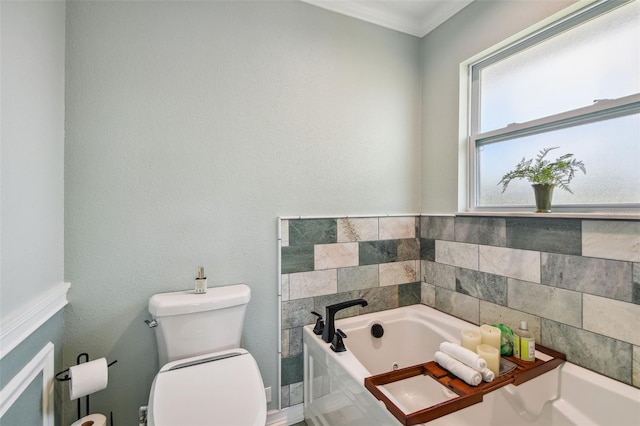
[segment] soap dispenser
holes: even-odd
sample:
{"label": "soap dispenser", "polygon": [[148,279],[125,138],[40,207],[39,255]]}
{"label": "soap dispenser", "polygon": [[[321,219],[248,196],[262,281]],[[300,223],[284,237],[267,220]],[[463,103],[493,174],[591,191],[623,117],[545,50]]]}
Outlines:
{"label": "soap dispenser", "polygon": [[535,361],[535,339],[532,333],[529,332],[527,321],[521,321],[519,329],[515,332],[514,351],[514,356],[521,359],[523,361]]}

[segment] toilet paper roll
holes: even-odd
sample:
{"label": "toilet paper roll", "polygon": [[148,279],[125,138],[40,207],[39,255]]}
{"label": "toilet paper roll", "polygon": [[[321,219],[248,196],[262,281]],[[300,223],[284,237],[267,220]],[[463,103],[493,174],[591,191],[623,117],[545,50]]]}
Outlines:
{"label": "toilet paper roll", "polygon": [[105,389],[108,383],[108,366],[105,358],[101,358],[74,366],[69,368],[70,384],[69,388],[70,392],[70,399],[73,400],[93,393]]}
{"label": "toilet paper roll", "polygon": [[106,426],[106,422],[107,420],[105,416],[101,414],[90,414],[90,415],[83,417],[77,421],[70,426]]}

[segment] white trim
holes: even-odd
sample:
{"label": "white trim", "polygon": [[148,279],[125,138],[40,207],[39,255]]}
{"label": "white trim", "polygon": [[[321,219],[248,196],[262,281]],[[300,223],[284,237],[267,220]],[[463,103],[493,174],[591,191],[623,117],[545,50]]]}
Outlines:
{"label": "white trim", "polygon": [[10,352],[59,311],[68,303],[66,296],[70,287],[70,283],[62,283],[39,300],[34,303],[26,310],[21,314],[0,325],[0,360]]}
{"label": "white trim", "polygon": [[300,422],[304,420],[304,413],[303,404],[296,404],[298,405],[291,406],[281,410],[272,410],[267,413],[267,417],[266,426],[288,426]]}
{"label": "white trim", "polygon": [[403,14],[387,10],[381,10],[375,2],[359,1],[304,0],[303,2],[328,10],[383,27],[421,38],[457,13],[472,2],[472,0],[462,0],[447,2],[443,2],[430,8],[427,14],[425,12],[423,17]]}
{"label": "white trim", "polygon": [[54,389],[54,343],[48,342],[32,360],[17,374],[11,380],[0,392],[0,419],[2,417],[42,370],[42,390],[43,426],[54,426],[54,401],[53,397]]}
{"label": "white trim", "polygon": [[374,218],[397,217],[411,217],[420,216],[421,213],[413,212],[415,213],[396,213],[374,214],[356,214],[328,215],[323,215],[289,216],[279,216],[278,219],[280,220],[321,219],[338,219],[367,218]]}
{"label": "white trim", "polygon": [[640,95],[638,93],[615,99],[609,99],[600,101],[588,106],[562,112],[552,115],[520,123],[514,123],[502,128],[482,133],[478,133],[470,137],[470,145],[475,146],[478,140],[490,140],[494,141],[501,137],[510,139],[535,134],[543,133],[564,127],[562,124],[568,122],[570,126],[575,126],[578,121],[581,124],[601,120],[604,118],[635,113],[640,103]]}
{"label": "white trim", "polygon": [[368,5],[363,2],[359,3],[346,1],[306,0],[301,0],[309,4],[341,14],[386,28],[398,31],[418,37],[423,37],[419,27],[409,20],[398,16],[394,16],[380,11],[375,8]]}
{"label": "white trim", "polygon": [[425,36],[440,25],[452,17],[457,13],[467,6],[472,3],[473,0],[459,0],[450,2],[444,3],[438,7],[435,14],[430,14],[424,18],[424,21],[422,22],[416,35],[423,37]]}
{"label": "white trim", "polygon": [[549,219],[552,218],[573,219],[596,220],[640,220],[640,214],[636,213],[606,212],[598,212],[594,213],[569,211],[570,212],[555,211],[551,213],[534,213],[531,208],[527,211],[507,211],[506,209],[500,210],[492,210],[488,209],[479,211],[462,211],[458,212],[453,216],[469,216],[500,217],[520,217],[543,218]]}

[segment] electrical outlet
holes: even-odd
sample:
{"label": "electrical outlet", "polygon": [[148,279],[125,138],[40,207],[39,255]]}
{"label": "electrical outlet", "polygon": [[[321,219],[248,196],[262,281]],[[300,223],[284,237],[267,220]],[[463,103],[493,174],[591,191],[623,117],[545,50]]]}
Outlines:
{"label": "electrical outlet", "polygon": [[272,394],[271,393],[272,389],[271,387],[267,387],[266,389],[265,387],[266,401],[267,403],[271,402],[272,398]]}

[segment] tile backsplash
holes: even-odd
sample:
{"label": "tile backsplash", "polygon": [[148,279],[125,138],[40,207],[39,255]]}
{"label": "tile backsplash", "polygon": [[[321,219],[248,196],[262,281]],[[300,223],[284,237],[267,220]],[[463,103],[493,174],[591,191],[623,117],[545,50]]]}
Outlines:
{"label": "tile backsplash", "polygon": [[520,320],[526,320],[539,343],[566,354],[568,361],[633,386],[640,387],[640,258],[640,220],[591,220],[544,217],[513,217],[421,216],[420,221],[422,293],[421,299],[423,303],[475,324],[503,323],[515,328]]}
{"label": "tile backsplash", "polygon": [[282,408],[303,402],[302,385],[303,375],[302,326],[315,322],[314,310],[324,316],[326,305],[363,297],[369,304],[364,308],[357,306],[340,311],[337,318],[378,311],[420,303],[420,248],[418,234],[419,218],[415,216],[391,217],[298,219],[280,220],[281,298],[281,404]]}
{"label": "tile backsplash", "polygon": [[522,320],[527,320],[531,330],[541,344],[565,353],[569,361],[625,383],[640,387],[640,248],[640,220],[596,220],[544,217],[444,216],[381,216],[280,220],[281,310],[281,407],[302,403],[302,327],[315,321],[312,310],[323,314],[326,305],[356,298],[365,298],[370,303],[366,308],[354,307],[340,312],[340,317],[422,303],[475,324],[502,323],[514,327]]}

